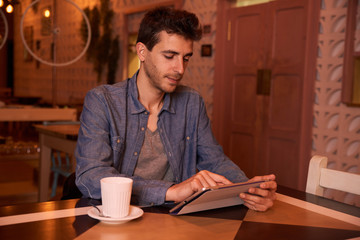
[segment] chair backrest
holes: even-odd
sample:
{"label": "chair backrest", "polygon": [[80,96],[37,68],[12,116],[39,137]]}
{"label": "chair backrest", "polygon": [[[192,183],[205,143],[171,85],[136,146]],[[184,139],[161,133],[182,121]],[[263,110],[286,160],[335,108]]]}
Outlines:
{"label": "chair backrest", "polygon": [[336,170],[328,169],[327,166],[328,159],[324,156],[315,155],[310,160],[308,173],[307,180],[306,192],[320,196],[324,196],[324,189],[328,188],[342,191],[355,194],[360,195],[360,175],[352,173]]}

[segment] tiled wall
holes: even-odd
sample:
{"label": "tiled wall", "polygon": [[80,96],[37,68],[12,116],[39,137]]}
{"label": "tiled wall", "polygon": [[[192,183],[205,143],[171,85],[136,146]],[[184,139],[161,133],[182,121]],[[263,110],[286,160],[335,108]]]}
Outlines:
{"label": "tiled wall", "polygon": [[[326,155],[329,159],[328,167],[334,169],[360,174],[360,107],[348,107],[341,102],[341,96],[344,47],[346,27],[347,0],[323,0],[321,9],[318,48],[319,46],[317,65],[317,76],[315,86],[314,120],[313,127],[313,154],[319,154]],[[347,194],[339,191],[327,190],[324,196],[360,206],[360,197],[352,194]],[[360,38],[357,38],[355,45],[358,51],[360,51]],[[357,25],[358,23],[357,31],[359,36],[360,31],[358,18]]]}

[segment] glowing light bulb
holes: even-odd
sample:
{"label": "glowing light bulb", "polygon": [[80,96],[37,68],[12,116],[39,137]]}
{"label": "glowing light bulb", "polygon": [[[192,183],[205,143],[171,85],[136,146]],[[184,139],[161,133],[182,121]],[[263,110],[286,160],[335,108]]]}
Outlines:
{"label": "glowing light bulb", "polygon": [[51,14],[49,9],[46,9],[46,11],[45,9],[43,13],[44,17],[49,18]]}
{"label": "glowing light bulb", "polygon": [[1,8],[4,4],[4,1],[2,0],[0,0],[0,6]]}
{"label": "glowing light bulb", "polygon": [[14,9],[12,5],[10,3],[6,8],[6,12],[8,13],[12,13]]}

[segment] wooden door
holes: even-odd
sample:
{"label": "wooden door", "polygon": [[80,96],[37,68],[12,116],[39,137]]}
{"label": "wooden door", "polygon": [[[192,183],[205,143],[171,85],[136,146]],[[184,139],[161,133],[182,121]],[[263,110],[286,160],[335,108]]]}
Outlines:
{"label": "wooden door", "polygon": [[[301,172],[298,168],[303,167],[300,151],[303,143],[302,120],[312,112],[309,104],[304,104],[305,68],[307,45],[308,12],[306,0],[279,1],[248,7],[228,9],[226,14],[228,29],[225,51],[226,61],[221,85],[223,101],[220,108],[214,109],[214,113],[223,115],[220,138],[226,154],[244,170],[249,177],[271,173],[276,173],[279,184],[290,187],[297,188],[305,183],[299,184]],[[305,102],[312,101],[310,96]]]}

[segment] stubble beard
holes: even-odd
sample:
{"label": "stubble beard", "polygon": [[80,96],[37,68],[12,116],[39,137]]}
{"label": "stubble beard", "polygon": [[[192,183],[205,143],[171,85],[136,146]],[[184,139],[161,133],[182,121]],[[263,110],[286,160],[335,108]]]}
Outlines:
{"label": "stubble beard", "polygon": [[[171,93],[175,91],[177,87],[183,76],[184,75],[178,74],[164,74],[162,77],[159,72],[155,66],[151,66],[151,67],[149,70],[148,67],[145,63],[144,66],[145,73],[147,77],[150,81],[151,85],[155,88],[165,93]],[[167,80],[168,82],[168,77],[178,80],[176,84],[171,84],[171,87],[162,86],[162,82],[167,82],[164,84],[167,85],[168,85]],[[162,79],[166,79],[164,80],[162,81]]]}

